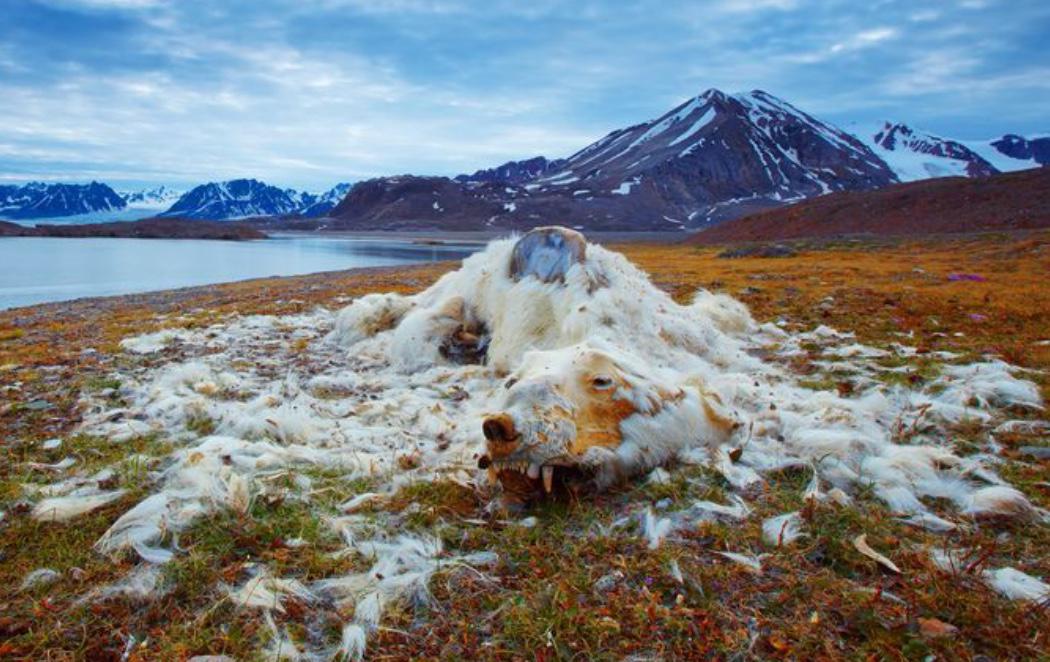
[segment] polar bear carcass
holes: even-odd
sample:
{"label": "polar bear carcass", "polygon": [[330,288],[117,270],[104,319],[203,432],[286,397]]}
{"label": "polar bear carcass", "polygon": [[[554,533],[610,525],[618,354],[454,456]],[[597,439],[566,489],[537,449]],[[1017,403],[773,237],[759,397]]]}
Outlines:
{"label": "polar bear carcass", "polygon": [[[332,336],[349,345],[380,332],[389,334],[389,361],[400,370],[410,373],[441,364],[479,363],[502,380],[502,388],[487,398],[477,465],[509,488],[549,492],[559,477],[592,479],[598,488],[677,458],[713,462],[735,486],[758,482],[760,471],[791,465],[811,466],[836,487],[867,482],[887,502],[913,514],[924,512],[919,496],[953,498],[962,508],[971,507],[980,490],[965,478],[974,467],[939,445],[900,447],[892,441],[892,428],[914,410],[948,419],[967,415],[961,401],[973,395],[948,387],[935,395],[887,393],[874,389],[853,398],[803,389],[783,366],[757,358],[762,347],[788,347],[801,342],[772,325],[757,325],[742,304],[728,296],[699,291],[690,305],[678,304],[621,255],[587,242],[580,233],[557,227],[538,228],[521,237],[496,241],[414,297],[385,294],[365,296],[340,313]],[[1038,405],[1032,386],[1000,370],[986,401],[990,407],[997,393],[1014,392]],[[1024,509],[1027,503],[1017,491],[1001,492],[990,509]]]}

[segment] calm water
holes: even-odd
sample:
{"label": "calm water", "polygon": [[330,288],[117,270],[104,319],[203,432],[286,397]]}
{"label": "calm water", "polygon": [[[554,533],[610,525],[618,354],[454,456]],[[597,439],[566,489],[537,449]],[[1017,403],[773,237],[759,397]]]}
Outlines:
{"label": "calm water", "polygon": [[134,293],[271,276],[284,276],[361,267],[388,266],[462,258],[481,247],[475,244],[420,245],[409,241],[297,235],[278,235],[271,239],[247,242],[89,238],[0,238],[0,309],[86,297]]}

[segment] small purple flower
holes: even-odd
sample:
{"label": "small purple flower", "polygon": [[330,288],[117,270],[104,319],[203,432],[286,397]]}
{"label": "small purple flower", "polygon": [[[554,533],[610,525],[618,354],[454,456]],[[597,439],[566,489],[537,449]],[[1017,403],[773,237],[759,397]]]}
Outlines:
{"label": "small purple flower", "polygon": [[961,281],[984,282],[988,279],[978,274],[966,273],[950,273],[947,278],[950,281],[956,282]]}

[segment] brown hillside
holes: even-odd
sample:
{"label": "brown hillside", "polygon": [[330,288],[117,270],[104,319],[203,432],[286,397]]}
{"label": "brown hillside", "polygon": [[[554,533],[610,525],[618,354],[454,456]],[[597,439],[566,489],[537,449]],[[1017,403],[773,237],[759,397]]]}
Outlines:
{"label": "brown hillside", "polygon": [[904,235],[949,233],[1050,227],[1050,167],[979,178],[943,178],[907,183],[872,191],[835,193],[727,222],[700,232],[691,241],[704,244],[779,240],[850,235]]}

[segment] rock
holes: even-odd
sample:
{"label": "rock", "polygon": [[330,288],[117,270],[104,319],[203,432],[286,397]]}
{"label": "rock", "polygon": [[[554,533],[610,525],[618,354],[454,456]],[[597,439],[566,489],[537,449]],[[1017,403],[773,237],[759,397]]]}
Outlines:
{"label": "rock", "polygon": [[725,250],[716,257],[730,259],[749,257],[768,258],[778,258],[795,256],[799,253],[792,248],[788,246],[780,244],[759,244],[761,245],[744,246]]}
{"label": "rock", "polygon": [[601,577],[595,581],[593,588],[596,593],[605,593],[613,588],[622,581],[624,577],[624,573],[618,570]]}
{"label": "rock", "polygon": [[49,568],[41,568],[28,573],[23,580],[21,586],[21,590],[27,590],[50,584],[56,581],[61,577],[61,573]]}
{"label": "rock", "polygon": [[1038,459],[1043,460],[1050,459],[1050,447],[1030,446],[1024,446],[1019,448],[1019,452],[1023,455],[1029,456]]}

